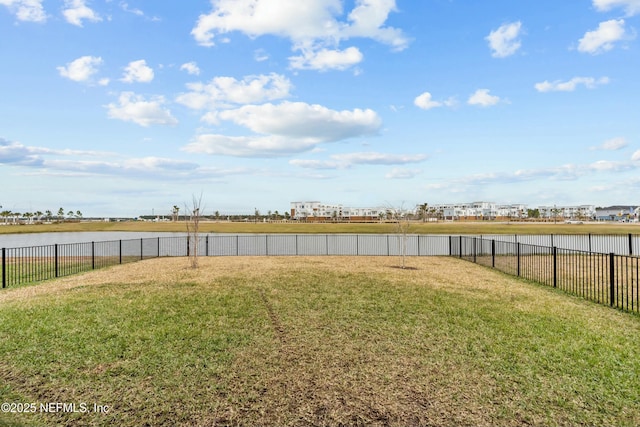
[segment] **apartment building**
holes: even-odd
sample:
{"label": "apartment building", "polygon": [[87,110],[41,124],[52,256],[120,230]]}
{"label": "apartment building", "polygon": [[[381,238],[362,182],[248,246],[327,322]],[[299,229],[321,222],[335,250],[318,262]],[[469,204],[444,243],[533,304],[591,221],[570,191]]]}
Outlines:
{"label": "apartment building", "polygon": [[478,201],[480,202],[435,205],[430,206],[430,210],[435,210],[444,220],[497,220],[520,219],[527,217],[527,206],[523,204],[501,205],[491,202]]}
{"label": "apartment building", "polygon": [[381,207],[366,207],[362,208],[354,207],[346,207],[340,204],[326,204],[319,201],[303,201],[299,202],[290,202],[291,218],[295,220],[313,221],[317,222],[338,221],[346,220],[351,221],[378,221],[387,217],[389,213],[394,213],[393,209]]}
{"label": "apartment building", "polygon": [[564,206],[555,206],[539,206],[538,209],[540,213],[540,218],[545,219],[579,220],[591,220],[596,218],[596,209],[594,205]]}

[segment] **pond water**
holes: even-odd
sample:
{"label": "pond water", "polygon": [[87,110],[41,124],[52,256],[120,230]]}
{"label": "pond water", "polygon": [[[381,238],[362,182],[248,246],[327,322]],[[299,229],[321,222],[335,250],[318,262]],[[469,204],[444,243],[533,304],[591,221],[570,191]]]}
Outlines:
{"label": "pond water", "polygon": [[13,234],[0,234],[0,248],[11,248],[50,245],[56,244],[92,242],[123,240],[159,237],[172,237],[185,236],[187,233],[151,232],[57,232],[55,233],[35,233]]}

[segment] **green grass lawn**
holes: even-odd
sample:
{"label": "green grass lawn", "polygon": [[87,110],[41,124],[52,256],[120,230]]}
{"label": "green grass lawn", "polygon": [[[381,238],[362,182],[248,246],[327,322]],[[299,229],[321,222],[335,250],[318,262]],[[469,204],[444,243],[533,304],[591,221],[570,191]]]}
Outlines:
{"label": "green grass lawn", "polygon": [[[45,425],[437,425],[640,425],[640,318],[588,302],[457,259],[429,257],[407,259],[408,270],[397,268],[401,260],[391,257],[220,257],[200,259],[200,269],[190,269],[185,258],[154,259],[0,292],[0,403],[36,403],[36,414],[0,413],[0,424],[32,426]],[[38,405],[52,402],[73,403],[88,411],[43,413]],[[94,403],[109,410],[93,412]]]}
{"label": "green grass lawn", "polygon": [[[408,233],[423,234],[563,234],[617,234],[640,233],[640,223],[595,223],[575,224],[555,223],[495,222],[491,221],[481,222],[440,222],[434,223],[412,222],[409,227]],[[204,233],[317,233],[398,233],[397,223],[301,223],[294,221],[283,223],[222,222],[202,221],[199,229]],[[70,232],[77,231],[138,231],[161,232],[186,232],[186,225],[184,221],[174,222],[152,222],[129,221],[125,222],[86,222],[51,224],[15,225],[0,225],[0,233]]]}

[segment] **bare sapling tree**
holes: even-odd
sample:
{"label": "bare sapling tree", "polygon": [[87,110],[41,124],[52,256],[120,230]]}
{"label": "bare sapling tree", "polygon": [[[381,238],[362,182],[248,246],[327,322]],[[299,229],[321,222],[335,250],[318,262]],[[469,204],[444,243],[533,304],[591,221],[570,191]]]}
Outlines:
{"label": "bare sapling tree", "polygon": [[398,252],[400,256],[401,263],[400,268],[405,269],[406,267],[407,248],[408,240],[408,235],[410,228],[410,216],[404,209],[402,204],[399,208],[389,208],[388,210],[395,225],[395,229],[398,237]]}
{"label": "bare sapling tree", "polygon": [[201,217],[202,207],[202,193],[197,199],[195,195],[192,198],[192,202],[191,206],[185,205],[185,210],[186,212],[185,219],[187,230],[187,252],[191,268],[198,269],[199,245],[199,225]]}

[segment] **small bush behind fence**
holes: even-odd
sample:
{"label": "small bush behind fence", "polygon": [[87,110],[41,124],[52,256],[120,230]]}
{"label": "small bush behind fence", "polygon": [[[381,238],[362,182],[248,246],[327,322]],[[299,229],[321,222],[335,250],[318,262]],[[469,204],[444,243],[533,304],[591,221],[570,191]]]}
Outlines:
{"label": "small bush behind fence", "polygon": [[497,269],[503,272],[547,285],[584,298],[591,301],[632,312],[640,313],[640,258],[635,256],[617,255],[613,253],[601,253],[509,242],[462,236],[451,237],[452,255],[476,263]]}

